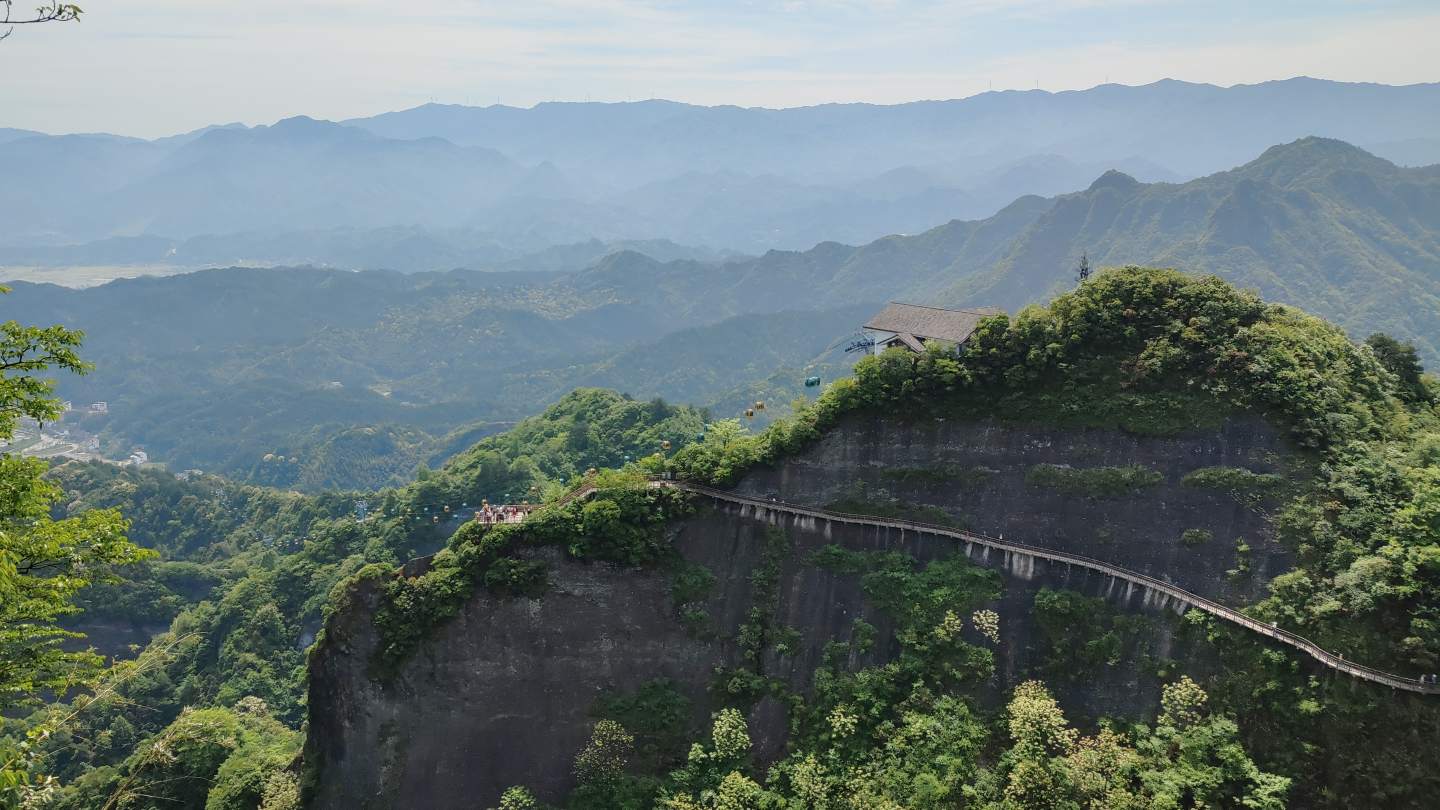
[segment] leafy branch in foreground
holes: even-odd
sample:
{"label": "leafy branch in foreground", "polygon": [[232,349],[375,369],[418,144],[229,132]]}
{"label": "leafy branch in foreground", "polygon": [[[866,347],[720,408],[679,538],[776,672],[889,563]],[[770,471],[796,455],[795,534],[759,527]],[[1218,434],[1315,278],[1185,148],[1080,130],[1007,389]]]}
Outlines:
{"label": "leafy branch in foreground", "polygon": [[13,31],[13,26],[54,22],[65,22],[78,21],[84,10],[77,5],[52,1],[47,4],[37,6],[33,17],[18,19],[13,18],[13,0],[0,0],[3,5],[3,18],[0,18],[0,25],[5,27],[4,33],[0,33],[0,40],[7,38]]}
{"label": "leafy branch in foreground", "polygon": [[[61,694],[95,684],[103,670],[104,658],[91,650],[64,650],[63,642],[84,637],[60,626],[59,619],[79,611],[73,600],[77,593],[92,582],[106,580],[112,567],[136,562],[153,555],[126,539],[127,524],[115,510],[92,510],[58,521],[51,516],[51,506],[63,497],[63,489],[44,478],[46,462],[0,454],[0,689],[1,709],[10,710],[36,701],[47,691]],[[58,412],[58,404],[52,396],[53,381],[35,376],[53,366],[82,373],[86,368],[75,353],[82,335],[62,327],[29,327],[10,321],[0,325],[0,439],[9,439],[21,417],[44,419]],[[21,759],[0,766],[0,790],[13,791],[31,781]]]}
{"label": "leafy branch in foreground", "polygon": [[25,733],[25,739],[17,744],[8,739],[0,738],[0,808],[29,806],[53,796],[60,782],[55,776],[44,773],[45,747],[39,744],[53,735],[72,727],[77,718],[88,709],[120,698],[122,688],[129,682],[160,669],[173,658],[173,651],[194,638],[193,634],[172,637],[168,642],[148,648],[135,660],[116,664],[90,686],[93,691],[76,697],[69,705],[59,704],[47,711],[47,717],[29,726]]}

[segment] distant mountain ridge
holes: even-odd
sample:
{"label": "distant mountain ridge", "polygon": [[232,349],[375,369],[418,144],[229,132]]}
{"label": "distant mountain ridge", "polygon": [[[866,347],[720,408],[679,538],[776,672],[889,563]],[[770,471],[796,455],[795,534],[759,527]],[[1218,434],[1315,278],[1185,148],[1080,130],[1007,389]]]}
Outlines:
{"label": "distant mountain ridge", "polygon": [[[162,236],[115,237],[77,245],[0,246],[0,266],[59,268],[90,265],[170,265],[190,268],[236,266],[309,266],[411,272],[458,269],[510,271],[578,271],[617,251],[633,250],[661,260],[684,258],[708,261],[736,258],[734,252],[682,245],[666,240],[626,240],[606,242],[596,239],[526,250],[498,245],[487,234],[470,229],[434,229],[417,226],[398,226],[379,228],[335,228],[298,231],[265,231],[175,239]],[[45,273],[28,273],[30,280],[45,280]]]}
{"label": "distant mountain ridge", "polygon": [[231,239],[241,256],[261,253],[279,234],[347,229],[359,232],[406,228],[467,231],[475,252],[448,264],[421,264],[422,251],[406,264],[422,270],[480,266],[488,255],[535,252],[559,244],[665,239],[715,250],[760,253],[772,248],[802,249],[826,240],[862,244],[891,233],[917,233],[949,220],[986,218],[1020,195],[1054,196],[1081,188],[1103,170],[1116,167],[1144,181],[1180,181],[1235,166],[1273,144],[1315,134],[1387,150],[1386,156],[1424,164],[1440,161],[1440,83],[1395,87],[1301,79],[1225,88],[1166,81],[1138,87],[1108,85],[1072,92],[1012,91],[895,105],[840,104],[778,110],[690,105],[658,101],[621,104],[543,104],[530,108],[429,106],[340,123],[296,117],[265,127],[218,126],[153,141],[106,135],[48,136],[18,131],[0,131],[8,172],[0,194],[8,219],[0,244],[21,250],[135,237]]}
{"label": "distant mountain ridge", "polygon": [[770,172],[803,179],[873,176],[877,154],[903,154],[891,167],[944,165],[983,158],[1017,160],[1031,155],[1056,154],[1078,162],[1115,163],[1137,155],[1187,177],[1207,174],[1244,161],[1269,145],[1315,134],[1365,144],[1434,137],[1439,118],[1440,83],[1397,86],[1300,78],[1226,87],[1167,79],[1141,86],[1103,85],[1085,90],[1056,92],[1038,90],[989,92],[962,99],[881,105],[854,103],[780,109],[698,106],[658,100],[612,104],[552,102],[526,109],[432,104],[345,122],[390,137],[440,136],[453,142],[495,148],[521,161],[552,160],[563,167],[576,158],[631,177],[672,176],[675,170]]}

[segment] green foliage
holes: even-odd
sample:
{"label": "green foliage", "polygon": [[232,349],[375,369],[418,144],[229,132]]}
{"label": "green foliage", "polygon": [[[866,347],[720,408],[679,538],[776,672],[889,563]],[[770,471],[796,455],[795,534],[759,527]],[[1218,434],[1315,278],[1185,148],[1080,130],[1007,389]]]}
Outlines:
{"label": "green foliage", "polygon": [[638,810],[652,806],[654,794],[658,787],[652,779],[632,777],[627,771],[634,753],[634,737],[620,724],[611,720],[600,720],[595,724],[590,741],[577,755],[573,769],[578,785],[566,805],[573,810]]}
{"label": "green foliage", "polygon": [[[57,521],[49,510],[63,495],[59,487],[43,478],[45,463],[0,453],[0,698],[10,710],[36,702],[44,691],[63,693],[95,684],[104,660],[92,650],[65,649],[64,643],[84,636],[61,628],[60,619],[78,612],[74,597],[92,582],[105,580],[111,568],[136,563],[150,555],[125,538],[126,523],[115,511],[97,510]],[[87,369],[75,353],[82,335],[64,328],[23,326],[12,320],[0,325],[0,439],[12,439],[19,418],[51,419],[61,411],[52,394],[54,382],[37,376],[52,367],[83,374]],[[0,742],[0,801],[11,805],[32,794],[31,788],[44,789],[46,780],[38,776],[34,739],[18,743]],[[44,730],[36,727],[31,736],[43,736]]]}
{"label": "green foliage", "polygon": [[[868,604],[891,617],[900,655],[889,663],[852,672],[847,670],[848,645],[837,645],[827,653],[824,665],[814,672],[814,693],[801,714],[799,738],[803,747],[831,747],[837,755],[852,760],[868,748],[890,737],[906,708],[983,682],[994,669],[991,652],[963,640],[963,616],[999,596],[999,576],[994,572],[979,568],[961,556],[940,559],[924,564],[897,552],[855,552],[829,545],[812,556],[811,564],[837,573],[858,576]],[[857,624],[852,643],[868,646],[864,625]]]}
{"label": "green foliage", "polygon": [[1137,642],[1149,635],[1153,621],[1144,616],[1121,613],[1102,599],[1088,597],[1072,591],[1043,588],[1033,597],[1032,614],[1044,655],[1040,667],[1041,672],[1049,679],[1076,681],[1085,679],[1103,668],[1116,666],[1137,648]]}
{"label": "green foliage", "polygon": [[1251,572],[1251,560],[1250,555],[1252,548],[1241,538],[1237,538],[1235,542],[1235,566],[1227,571],[1227,576],[1233,580],[1237,580],[1249,576]]}
{"label": "green foliage", "polygon": [[[691,403],[727,403],[739,395],[782,402],[798,387],[797,370],[766,381],[778,369],[804,363],[869,312],[871,297],[834,302],[839,308],[802,317],[754,312],[754,299],[746,296],[696,317],[676,311],[666,297],[624,275],[628,305],[564,277],[465,272],[437,274],[352,273],[294,268],[293,274],[235,267],[164,281],[175,297],[166,302],[122,288],[69,290],[27,285],[16,293],[18,310],[61,318],[91,331],[99,367],[92,378],[63,386],[63,395],[78,402],[105,399],[113,405],[108,417],[85,420],[111,454],[141,446],[174,469],[197,468],[256,484],[312,491],[331,488],[371,490],[405,483],[419,463],[436,469],[448,457],[564,398],[578,386],[601,386],[634,394],[641,405],[658,396]],[[631,449],[598,434],[595,454],[614,454],[614,462],[596,457],[577,466],[614,466]],[[689,425],[664,437],[674,442],[696,436],[706,420],[687,407]],[[223,304],[238,296],[250,303],[242,309]],[[647,455],[658,447],[644,442],[635,447]],[[188,350],[174,352],[177,335]]]}
{"label": "green foliage", "polygon": [[188,562],[165,562],[145,561],[117,571],[114,577],[92,583],[79,593],[75,602],[87,620],[106,619],[142,625],[168,625],[183,609],[206,598],[224,581],[221,574],[212,567]]}
{"label": "green foliage", "polygon": [[694,436],[706,430],[703,414],[695,409],[668,405],[663,400],[639,401],[603,389],[576,389],[538,415],[525,420],[504,433],[489,437],[453,457],[425,483],[426,492],[441,500],[479,502],[483,497],[495,502],[524,499],[531,492],[533,501],[553,484],[566,484],[591,468],[616,468],[661,450],[662,442],[669,441],[676,449],[693,441]]}
{"label": "green foliage", "polygon": [[1192,548],[1204,545],[1213,540],[1213,534],[1210,530],[1204,529],[1191,528],[1183,531],[1180,538],[1182,545]]}
{"label": "green foliage", "polygon": [[[660,807],[672,810],[704,808],[824,808],[828,810],[940,810],[959,806],[1003,810],[1068,808],[1248,807],[1277,810],[1284,807],[1290,780],[1260,770],[1240,746],[1234,721],[1208,711],[1206,694],[1186,678],[1165,688],[1164,705],[1154,730],[1139,725],[1127,731],[1107,725],[1088,738],[1071,727],[1044,685],[1033,681],[1018,686],[1006,711],[1005,740],[995,739],[967,701],[918,689],[903,700],[903,710],[874,737],[861,733],[855,714],[842,707],[829,713],[830,739],[803,745],[770,768],[764,787],[746,775],[748,740],[740,714],[718,715],[711,746],[694,745],[688,765],[674,774]],[[722,723],[736,742],[729,757],[720,742]]]}
{"label": "green foliage", "polygon": [[[1188,276],[1172,271],[1129,267],[1103,272],[1050,304],[984,320],[959,357],[935,349],[919,355],[897,350],[860,360],[852,378],[835,381],[816,402],[753,437],[734,442],[720,465],[694,447],[680,451],[670,465],[677,475],[724,484],[748,465],[772,463],[808,444],[848,414],[862,411],[1149,429],[1174,418],[1175,428],[1192,429],[1238,411],[1258,412],[1283,429],[1294,446],[1310,452],[1319,472],[1277,516],[1280,535],[1297,553],[1301,570],[1278,580],[1267,610],[1297,624],[1309,637],[1372,663],[1405,662],[1431,672],[1439,658],[1440,598],[1427,573],[1440,545],[1440,496],[1440,441],[1434,412],[1407,404],[1398,375],[1383,365],[1372,348],[1355,345],[1338,329],[1287,307],[1270,305],[1213,277]],[[1044,467],[1033,476],[1086,493],[1120,493],[1155,477],[1148,471],[1101,473],[1096,481]],[[1189,484],[1222,488],[1248,499],[1282,484],[1270,478],[1217,469],[1195,473]],[[1246,574],[1243,553],[1235,575]]]}
{"label": "green foliage", "polygon": [[864,481],[856,480],[839,493],[839,497],[827,504],[825,508],[838,512],[883,517],[891,517],[944,526],[959,527],[961,522],[939,507],[915,504],[894,496],[886,489],[870,489]]}
{"label": "green foliage", "polygon": [[1139,466],[1117,467],[1075,468],[1050,464],[1039,464],[1030,468],[1026,475],[1026,483],[1034,486],[1055,489],[1067,494],[1095,498],[1117,498],[1136,494],[1163,481],[1161,473]]}
{"label": "green foliage", "polygon": [[[1342,809],[1359,806],[1426,808],[1440,786],[1440,773],[1426,744],[1439,725],[1431,698],[1358,687],[1350,679],[1319,676],[1294,657],[1283,653],[1253,634],[1192,612],[1182,628],[1188,639],[1203,641],[1218,659],[1217,670],[1206,685],[1212,706],[1241,719],[1241,741],[1266,770],[1292,777],[1292,806]],[[1371,727],[1386,730],[1361,746],[1348,744]]]}
{"label": "green foliage", "polygon": [[707,425],[703,440],[687,446],[675,456],[675,463],[688,473],[688,477],[716,482],[723,482],[732,480],[748,467],[764,460],[763,452],[764,444],[751,435],[746,427],[737,419],[718,421]]}
{"label": "green foliage", "polygon": [[904,486],[953,485],[963,488],[975,486],[983,483],[995,475],[998,471],[982,466],[967,466],[946,464],[930,467],[886,467],[880,471],[882,478]]}
{"label": "green foliage", "polygon": [[[286,800],[298,800],[292,778],[276,780],[275,776],[283,774],[297,756],[301,743],[301,736],[280,724],[254,720],[241,736],[240,744],[216,771],[213,784],[207,796],[205,810],[264,810],[265,805],[274,806]],[[237,710],[242,712],[252,699],[237,703]]]}
{"label": "green foliage", "polygon": [[[10,320],[0,324],[0,437],[9,438],[14,435],[16,425],[21,417],[43,422],[53,421],[62,414],[61,403],[54,395],[55,380],[38,376],[52,368],[78,374],[86,374],[92,367],[80,359],[77,351],[84,337],[83,333],[58,325],[43,327],[26,325]],[[7,294],[10,289],[0,286],[0,294]]]}
{"label": "green foliage", "polygon": [[1430,403],[1435,401],[1436,395],[1430,384],[1424,379],[1422,366],[1415,348],[1412,344],[1400,342],[1389,336],[1382,333],[1373,333],[1364,342],[1375,354],[1380,363],[1395,376],[1400,396],[1413,403]]}
{"label": "green foliage", "polygon": [[988,609],[974,611],[971,617],[972,623],[978,632],[995,644],[1000,644],[1000,618],[998,612]]}
{"label": "green foliage", "polygon": [[1273,147],[1258,159],[1236,169],[1177,185],[1132,185],[1123,177],[1057,203],[1003,249],[1004,257],[978,264],[973,274],[951,264],[952,288],[934,297],[941,303],[987,303],[1010,308],[1045,299],[1069,286],[1064,259],[1086,251],[1098,267],[1138,262],[1208,269],[1240,289],[1255,289],[1270,299],[1290,301],[1360,336],[1379,329],[1414,340],[1429,363],[1440,357],[1440,307],[1436,303],[1440,290],[1429,271],[1440,259],[1434,240],[1417,238],[1414,223],[1428,222],[1436,181],[1432,171],[1400,168],[1348,144],[1323,138],[1308,138]]}
{"label": "green foliage", "polygon": [[1239,467],[1216,466],[1196,469],[1186,474],[1182,480],[1182,485],[1217,491],[1225,494],[1242,503],[1255,505],[1280,493],[1284,488],[1286,481],[1284,476],[1273,473],[1258,473]]}
{"label": "green foliage", "polygon": [[269,716],[263,701],[249,697],[232,708],[187,708],[158,734],[132,754],[118,767],[93,770],[47,805],[68,810],[103,806],[122,810],[166,806],[220,810],[285,810],[286,779],[276,778],[299,752],[300,736]]}
{"label": "green foliage", "polygon": [[701,565],[681,561],[677,564],[672,575],[671,596],[677,608],[706,599],[712,591],[716,582],[715,575],[707,568]]}
{"label": "green foliage", "polygon": [[[178,614],[169,631],[158,635],[136,661],[116,665],[110,684],[92,701],[53,708],[30,719],[50,733],[36,748],[46,769],[66,782],[65,799],[83,808],[106,774],[122,767],[129,754],[143,749],[188,707],[228,708],[258,696],[278,721],[299,725],[303,712],[303,631],[317,625],[329,589],[365,563],[359,547],[365,545],[363,528],[350,519],[342,521],[321,520],[309,528],[309,540],[298,552],[281,557],[272,548],[253,548],[227,561],[224,587]],[[298,789],[295,780],[267,778],[262,788],[272,794],[277,809]],[[377,567],[389,572],[394,564]]]}
{"label": "green foliage", "polygon": [[672,567],[671,578],[671,597],[677,615],[693,637],[702,638],[713,634],[711,618],[701,603],[709,597],[716,582],[715,575],[704,566],[677,559]]}
{"label": "green foliage", "polygon": [[907,633],[919,637],[939,624],[947,612],[967,609],[966,605],[976,605],[999,596],[999,574],[975,566],[962,556],[947,557],[921,565],[914,558],[899,552],[855,552],[830,544],[812,555],[810,562],[818,567],[839,573],[860,576],[862,589],[872,605],[890,615],[897,621],[902,637]]}
{"label": "green foliage", "polygon": [[531,792],[523,786],[515,786],[507,789],[502,795],[498,810],[538,810],[539,804]]}
{"label": "green foliage", "polygon": [[544,594],[548,587],[547,565],[542,561],[502,558],[497,560],[484,571],[482,582],[487,589],[502,596],[536,598]]}
{"label": "green foliage", "polygon": [[0,457],[0,692],[9,704],[22,704],[46,689],[64,691],[82,685],[97,674],[101,661],[93,652],[64,650],[61,644],[80,635],[62,629],[58,620],[79,610],[73,599],[83,588],[115,566],[131,564],[149,556],[125,538],[125,521],[114,511],[93,511],[60,521],[51,518],[47,507],[61,495],[57,487],[41,477],[46,469],[43,462],[4,455]]}
{"label": "green foliage", "polygon": [[942,808],[964,803],[968,786],[973,782],[987,735],[982,721],[965,701],[948,696],[930,699],[917,695],[907,702],[893,730],[848,768],[830,759],[812,755],[806,758],[792,757],[780,765],[770,782],[801,796],[818,793],[827,797],[834,807],[873,807]]}
{"label": "green foliage", "polygon": [[[1212,282],[1160,270],[1104,273],[1050,308],[987,321],[963,354],[886,355],[861,361],[854,379],[838,381],[813,405],[751,437],[732,426],[709,426],[704,441],[682,449],[669,465],[700,480],[728,481],[753,465],[777,461],[857,411],[1030,420],[1160,432],[1193,427],[1241,408],[1262,411],[1314,454],[1321,479],[1282,511],[1277,521],[1302,568],[1275,583],[1274,596],[1257,611],[1368,661],[1401,660],[1421,667],[1433,660],[1437,596],[1430,577],[1440,518],[1440,445],[1433,416],[1398,395],[1396,373],[1325,325]],[[185,705],[233,705],[248,695],[261,695],[282,719],[299,722],[302,627],[320,616],[327,592],[344,601],[363,585],[381,587],[382,664],[398,667],[421,640],[481,586],[509,595],[534,595],[544,588],[535,546],[632,565],[675,564],[663,537],[663,522],[687,511],[682,498],[644,487],[639,478],[602,474],[593,500],[544,510],[521,526],[462,525],[425,575],[411,579],[395,576],[394,562],[442,543],[447,527],[432,522],[436,509],[484,496],[497,500],[524,484],[552,492],[605,452],[571,418],[593,412],[581,407],[517,445],[502,438],[409,486],[385,492],[365,524],[348,517],[349,499],[254,500],[235,517],[216,507],[223,497],[126,474],[93,489],[118,502],[159,502],[143,522],[156,543],[193,559],[226,559],[227,572],[207,601],[181,611],[161,662],[40,746],[51,765],[79,790],[100,789],[122,777],[135,744],[163,732]],[[827,549],[816,561],[860,577],[870,603],[893,618],[900,657],[884,665],[849,672],[846,644],[835,644],[815,677],[814,699],[797,704],[783,682],[753,670],[725,675],[741,685],[722,694],[774,694],[795,706],[796,749],[762,787],[741,762],[705,777],[707,791],[670,797],[700,806],[824,796],[836,806],[955,806],[960,784],[975,786],[964,802],[1003,794],[1010,774],[976,749],[993,750],[959,691],[988,677],[991,654],[962,640],[979,606],[997,594],[995,577],[954,558],[921,565],[902,555],[861,555]],[[1206,739],[1168,737],[1142,782],[1145,797],[1173,781],[1183,793],[1224,780],[1240,785],[1247,760],[1222,726]],[[1100,641],[1055,664],[1059,677],[1111,659],[1128,643],[1124,623],[1058,599],[1048,609],[1050,639]],[[575,800],[576,807],[649,807],[657,784],[627,774]],[[275,547],[243,530],[265,517],[267,502],[283,515],[293,547]],[[657,424],[632,403],[615,406],[638,420],[616,433],[648,453]],[[1286,773],[1317,783],[1326,763],[1316,754],[1285,751]],[[1278,688],[1257,679],[1244,716],[1258,726],[1278,721],[1263,702]],[[1373,722],[1375,708],[1354,708],[1341,720],[1318,716],[1328,735]],[[757,621],[749,649],[781,651],[787,630]],[[183,586],[156,573],[133,577],[137,595],[156,582],[190,602]],[[703,598],[703,576],[676,576],[676,597]],[[1280,712],[1302,713],[1301,689],[1284,680]],[[1066,790],[1065,773],[1037,760],[1023,766]],[[1325,740],[1296,726],[1283,737],[1323,749]],[[1393,776],[1385,794],[1403,805],[1403,786],[1425,783]],[[1216,702],[1241,715],[1243,684]],[[84,485],[68,489],[71,501],[92,498]],[[1267,807],[1252,778],[1247,795]],[[1114,750],[1142,749],[1138,735]],[[211,530],[185,529],[190,514]],[[859,621],[851,644],[866,646]],[[1216,756],[1237,767],[1214,770]],[[1264,671],[1249,660],[1238,671]],[[910,748],[888,749],[901,736]]]}
{"label": "green foliage", "polygon": [[[369,519],[356,521],[353,495],[342,493],[308,496],[234,484],[209,474],[183,481],[163,472],[71,463],[52,469],[48,475],[67,495],[64,514],[81,516],[114,506],[135,517],[131,533],[142,543],[175,560],[121,570],[122,576],[79,592],[80,604],[95,607],[94,616],[139,622],[176,619],[171,631],[154,639],[143,673],[122,683],[113,695],[89,705],[37,748],[50,770],[76,787],[121,764],[132,749],[161,732],[187,706],[230,706],[249,695],[264,698],[279,719],[297,724],[303,715],[304,636],[318,625],[329,599],[337,605],[350,598],[362,581],[391,581],[395,563],[441,543],[452,522],[436,524],[431,515],[463,516],[463,500],[502,496],[528,481],[551,485],[544,473],[569,477],[610,449],[597,445],[574,455],[578,422],[586,419],[598,442],[658,443],[651,431],[672,431],[677,443],[702,421],[693,411],[634,401],[606,392],[580,391],[510,436],[496,437],[411,485],[372,496]],[[643,492],[635,476],[600,476],[612,484],[602,499],[622,510],[618,517],[605,505],[584,515],[579,503],[559,517],[540,515],[526,528],[547,536],[542,544],[557,545],[587,558],[649,564],[670,560],[670,551],[657,538],[664,515],[684,509],[680,497]],[[480,586],[506,596],[537,596],[547,588],[545,564],[520,554],[505,554],[461,577],[442,563],[436,575],[417,588],[418,614]],[[505,545],[518,528],[462,524],[454,545],[473,540]],[[296,779],[281,778],[266,787],[280,803],[294,799]],[[499,467],[486,461],[494,456],[510,459]],[[89,795],[67,786],[65,794]],[[565,435],[563,447],[550,440]],[[605,536],[585,537],[586,529]]]}
{"label": "green foliage", "polygon": [[688,511],[687,497],[675,490],[650,488],[642,476],[616,473],[598,480],[602,487],[591,498],[533,512],[524,523],[487,526],[476,522],[466,523],[452,537],[447,548],[435,555],[427,572],[417,577],[389,576],[375,620],[382,642],[375,661],[377,675],[389,678],[437,626],[457,614],[478,583],[500,586],[502,595],[537,595],[543,591],[543,569],[538,563],[515,557],[524,547],[559,546],[575,558],[644,566],[669,560],[673,552],[664,542],[663,525]]}
{"label": "green foliage", "polygon": [[1127,734],[1105,726],[1095,736],[1083,737],[1068,725],[1058,705],[1043,684],[1033,681],[1019,685],[1006,711],[1010,744],[993,773],[986,775],[977,786],[978,807],[1008,810],[1023,808],[1100,807],[1121,809],[1236,806],[1269,810],[1284,809],[1290,780],[1259,769],[1239,744],[1233,720],[1205,712],[1206,694],[1188,678],[1165,686],[1164,708],[1153,730],[1138,727]]}
{"label": "green foliage", "polygon": [[645,773],[660,773],[681,761],[686,747],[691,711],[691,701],[677,688],[678,684],[665,678],[645,683],[632,693],[607,695],[598,700],[592,712],[593,716],[617,722],[635,737],[635,764]]}
{"label": "green foliage", "polygon": [[727,483],[748,466],[773,462],[812,442],[846,415],[859,411],[1011,420],[1063,425],[1115,427],[1145,433],[1168,433],[1210,425],[1236,410],[1258,411],[1286,428],[1292,441],[1300,447],[1329,449],[1352,439],[1391,435],[1403,407],[1392,386],[1394,378],[1369,351],[1356,346],[1337,328],[1285,306],[1271,305],[1212,276],[1189,276],[1170,270],[1129,267],[1103,272],[1074,291],[1060,295],[1046,307],[1030,306],[1013,318],[1003,315],[984,320],[959,356],[935,346],[920,355],[898,349],[860,359],[852,377],[833,382],[817,401],[751,438],[720,449],[687,448],[676,454],[671,468],[683,477],[715,483]]}
{"label": "green foliage", "polygon": [[[691,746],[684,767],[671,775],[674,785],[664,806],[674,806],[677,800],[692,801],[695,796],[715,795],[717,808],[719,798],[742,791],[753,799],[758,793],[758,785],[735,785],[733,777],[750,764],[751,740],[746,719],[739,711],[729,708],[714,714],[708,746],[696,743]],[[724,785],[728,779],[732,783],[728,786]],[[741,803],[735,807],[750,806]]]}
{"label": "green foliage", "polygon": [[312,525],[323,518],[336,519],[352,514],[354,495],[338,492],[314,497],[251,486],[235,484],[217,476],[206,475],[183,481],[162,470],[123,468],[98,462],[69,462],[51,469],[48,475],[66,494],[62,514],[73,515],[96,509],[117,509],[130,521],[129,534],[138,544],[159,552],[164,559],[206,562],[228,559],[255,547],[293,550],[305,540]]}
{"label": "green foliage", "polygon": [[594,726],[590,741],[575,758],[574,775],[582,786],[603,788],[612,785],[620,780],[633,753],[634,737],[620,724],[612,720],[600,720]]}
{"label": "green foliage", "polygon": [[766,649],[775,646],[778,630],[775,625],[775,614],[779,605],[779,586],[782,569],[790,554],[791,539],[782,529],[767,527],[759,563],[751,573],[751,605],[739,630],[737,642],[743,656],[757,674],[762,672],[762,657]]}

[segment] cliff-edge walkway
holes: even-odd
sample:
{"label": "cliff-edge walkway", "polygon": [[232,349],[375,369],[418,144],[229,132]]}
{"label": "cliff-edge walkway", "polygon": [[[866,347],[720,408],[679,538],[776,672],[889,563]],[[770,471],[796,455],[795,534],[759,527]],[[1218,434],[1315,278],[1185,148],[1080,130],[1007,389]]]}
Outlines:
{"label": "cliff-edge walkway", "polygon": [[[845,525],[901,530],[950,538],[984,549],[996,550],[1027,560],[1040,559],[1095,571],[1162,597],[1165,605],[1180,610],[1194,608],[1304,652],[1327,667],[1359,679],[1414,693],[1440,696],[1440,685],[1427,684],[1350,661],[1296,634],[1250,617],[1237,610],[1187,591],[1167,582],[1096,559],[986,536],[945,526],[901,519],[838,512],[766,498],[759,498],[679,480],[655,479],[650,486],[678,489],[758,512],[769,512]],[[564,498],[563,502],[587,497],[594,492],[594,487],[581,487]]]}

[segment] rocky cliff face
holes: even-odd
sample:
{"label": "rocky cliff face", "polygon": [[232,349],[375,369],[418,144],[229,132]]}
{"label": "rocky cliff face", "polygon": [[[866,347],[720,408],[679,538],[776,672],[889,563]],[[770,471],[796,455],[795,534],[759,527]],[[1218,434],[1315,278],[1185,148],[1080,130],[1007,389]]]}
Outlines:
{"label": "rocky cliff face", "polygon": [[373,586],[360,589],[350,611],[331,617],[324,642],[311,659],[311,722],[307,755],[321,766],[317,808],[481,807],[493,806],[503,788],[513,784],[565,785],[570,757],[588,739],[591,705],[606,691],[663,677],[690,684],[703,684],[719,658],[714,647],[691,638],[670,611],[669,580],[657,573],[566,562],[552,551],[553,586],[543,599],[503,599],[481,594],[442,629],[391,685],[373,681],[368,666],[378,640],[370,619],[377,595]]}
{"label": "rocky cliff face", "polygon": [[[1259,473],[1285,473],[1284,452],[1276,432],[1260,418],[1226,420],[1218,429],[1171,437],[1136,436],[1112,430],[1020,427],[995,423],[901,422],[877,415],[853,420],[776,469],[756,470],[735,488],[750,495],[778,495],[782,500],[824,506],[858,493],[861,500],[899,499],[912,505],[939,509],[972,531],[1092,557],[1178,584],[1189,591],[1234,605],[1262,597],[1268,580],[1289,568],[1289,554],[1273,540],[1266,513],[1230,495],[1184,483],[1185,475],[1206,467],[1241,468]],[[1077,471],[1130,468],[1150,472],[1154,483],[1111,496],[1080,493],[1037,482],[1036,468],[1047,465]],[[1237,567],[1236,540],[1248,545],[1248,576],[1226,575]],[[1184,542],[1187,529],[1208,533],[1209,540]]]}
{"label": "rocky cliff face", "polygon": [[[804,694],[829,642],[851,640],[857,618],[875,626],[875,641],[867,651],[850,650],[848,667],[882,664],[898,649],[890,620],[868,603],[858,578],[813,565],[812,553],[832,543],[856,551],[896,550],[926,561],[964,552],[955,543],[909,534],[756,520],[730,508],[712,506],[671,528],[673,544],[687,562],[708,568],[716,582],[702,604],[709,619],[704,633],[681,620],[669,573],[577,562],[545,549],[553,586],[539,599],[476,597],[385,685],[373,680],[368,665],[378,640],[370,619],[377,596],[370,585],[328,622],[325,641],[312,653],[308,763],[316,772],[315,808],[492,807],[505,787],[523,783],[551,801],[570,788],[570,761],[588,737],[597,700],[668,678],[693,702],[692,730],[698,732],[711,710],[716,667],[748,666],[735,639],[754,600],[754,578],[778,529],[786,538],[772,623],[798,631],[798,644],[765,653],[760,668]],[[1194,436],[1144,439],[1111,431],[1026,429],[989,424],[903,424],[857,418],[778,469],[757,471],[738,485],[742,491],[823,505],[861,493],[877,502],[943,511],[979,531],[1105,559],[1231,602],[1253,598],[1286,563],[1286,554],[1272,542],[1262,508],[1243,505],[1228,495],[1183,484],[1185,474],[1201,467],[1231,466],[1260,471],[1279,469],[1281,448],[1275,434],[1263,422],[1243,420]],[[1156,662],[1179,660],[1191,668],[1205,667],[1176,635],[1173,616],[1083,570],[974,557],[1004,573],[1003,593],[991,607],[1001,615],[1001,642],[991,646],[997,665],[989,699],[1025,677],[1043,674],[1075,716],[1144,715],[1157,703]],[[1056,671],[1056,652],[1067,642],[1037,624],[1031,605],[1042,587],[1110,595],[1111,604],[1149,617],[1120,638],[1121,653],[1087,671]],[[1039,484],[1030,470],[1041,463],[1082,468],[1141,466],[1161,476],[1140,490],[1100,497]],[[757,755],[766,760],[783,752],[787,718],[780,704],[766,700],[751,709]],[[1250,573],[1234,576],[1237,536],[1250,546]],[[1206,532],[1211,539],[1193,546],[1181,540],[1186,529]]]}

